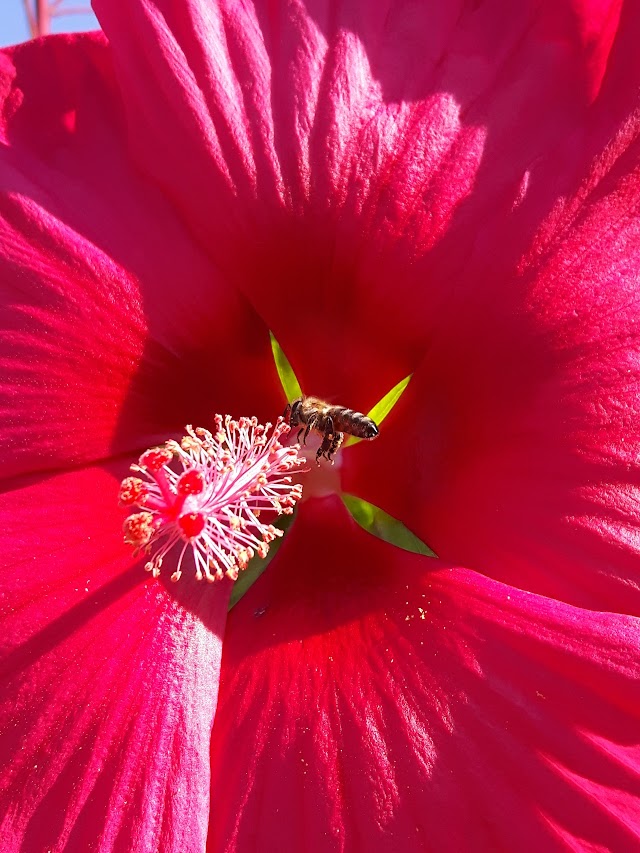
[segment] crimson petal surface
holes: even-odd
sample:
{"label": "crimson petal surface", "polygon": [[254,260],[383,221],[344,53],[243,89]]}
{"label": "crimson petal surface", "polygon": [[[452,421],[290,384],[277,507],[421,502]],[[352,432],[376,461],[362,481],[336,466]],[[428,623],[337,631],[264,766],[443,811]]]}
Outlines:
{"label": "crimson petal surface", "polygon": [[640,792],[638,726],[639,627],[636,619],[606,613],[594,614],[489,580],[471,571],[402,552],[365,534],[331,500],[303,504],[293,528],[269,570],[231,612],[225,645],[219,704],[213,735],[210,850],[320,851],[371,850],[473,850],[631,849],[639,843],[636,808]]}
{"label": "crimson petal surface", "polygon": [[0,458],[3,478],[97,459],[146,447],[191,422],[206,424],[216,410],[272,418],[282,404],[270,353],[268,329],[196,246],[163,193],[138,173],[129,156],[120,101],[106,44],[99,35],[38,40],[0,54],[0,215],[1,285],[4,331],[0,345],[0,416],[5,427]]}
{"label": "crimson petal surface", "polygon": [[[464,287],[465,269],[479,246],[486,258],[502,243],[501,230],[526,189],[527,175],[537,159],[581,122],[587,105],[598,91],[619,18],[619,4],[536,2],[521,3],[311,2],[292,1],[284,3],[189,0],[178,4],[165,0],[95,0],[96,13],[112,45],[137,162],[177,203],[206,251],[252,301],[287,352],[305,390],[365,411],[417,365],[433,329],[429,317],[447,313],[452,287]],[[552,200],[555,187],[549,186],[544,201]]]}
{"label": "crimson petal surface", "polygon": [[476,268],[476,285],[457,300],[454,317],[434,330],[429,349],[401,401],[384,424],[380,439],[344,455],[344,487],[397,516],[441,556],[515,585],[587,608],[640,614],[639,534],[640,467],[637,449],[640,442],[640,124],[628,83],[622,89],[618,63],[613,61],[586,127],[540,168],[559,180],[573,151],[576,162],[565,194],[542,220],[513,273],[503,270],[499,259],[493,268]]}
{"label": "crimson petal surface", "polygon": [[5,492],[0,501],[0,521],[4,530],[0,602],[2,622],[0,712],[0,835],[5,853],[48,850],[143,851],[156,850],[195,853],[205,847],[209,802],[209,742],[215,702],[229,587],[187,584],[165,586],[149,578],[121,542],[122,511],[117,508],[118,477],[108,469],[89,468]]}

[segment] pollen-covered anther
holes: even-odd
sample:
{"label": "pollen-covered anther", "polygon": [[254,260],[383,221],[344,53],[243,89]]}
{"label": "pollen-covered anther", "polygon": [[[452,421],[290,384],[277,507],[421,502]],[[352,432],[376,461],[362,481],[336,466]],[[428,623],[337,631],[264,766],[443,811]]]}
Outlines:
{"label": "pollen-covered anther", "polygon": [[[220,567],[215,561],[211,560],[208,564],[209,575],[207,575],[208,579],[215,580],[222,580],[224,576],[224,573]],[[211,574],[211,570],[213,570],[213,575]]]}
{"label": "pollen-covered anther", "polygon": [[147,487],[143,481],[135,477],[127,477],[122,481],[119,492],[118,499],[120,507],[137,505],[143,507],[148,491]]}
{"label": "pollen-covered anther", "polygon": [[268,543],[283,535],[283,531],[273,525],[268,525],[263,532],[263,541]]}
{"label": "pollen-covered anther", "polygon": [[131,545],[137,550],[145,547],[151,539],[155,531],[155,523],[154,515],[150,512],[139,512],[131,515],[126,519],[123,525],[124,538],[125,544]]}
{"label": "pollen-covered anther", "polygon": [[120,496],[124,505],[145,511],[132,513],[124,523],[125,540],[137,550],[143,549],[152,555],[144,567],[156,577],[164,561],[171,556],[173,581],[180,580],[186,566],[190,566],[197,579],[212,582],[228,577],[235,580],[255,554],[266,557],[269,543],[283,532],[268,522],[281,513],[290,513],[303,492],[299,484],[293,485],[286,472],[302,469],[306,460],[298,455],[298,446],[282,446],[277,439],[289,429],[280,418],[273,429],[270,424],[263,426],[254,418],[233,419],[229,416],[215,415],[213,431],[187,426],[185,435],[178,441],[170,440],[163,446],[146,451],[132,468],[140,477],[127,477],[121,485]]}
{"label": "pollen-covered anther", "polygon": [[153,560],[147,562],[144,567],[146,571],[150,572],[154,577],[159,577],[160,571],[162,564],[162,558],[159,557]]}

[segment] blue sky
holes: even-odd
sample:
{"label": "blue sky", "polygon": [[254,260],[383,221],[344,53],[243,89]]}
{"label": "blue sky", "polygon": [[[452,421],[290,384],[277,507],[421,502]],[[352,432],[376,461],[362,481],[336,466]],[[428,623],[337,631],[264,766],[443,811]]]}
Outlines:
{"label": "blue sky", "polygon": [[[23,0],[0,0],[0,46],[11,45],[25,40],[29,37],[29,33],[24,10]],[[54,32],[66,32],[96,29],[98,25],[94,15],[90,12],[86,14],[76,14],[54,18],[52,28]],[[62,9],[65,5],[69,8],[81,6],[89,8],[89,0],[63,0]]]}

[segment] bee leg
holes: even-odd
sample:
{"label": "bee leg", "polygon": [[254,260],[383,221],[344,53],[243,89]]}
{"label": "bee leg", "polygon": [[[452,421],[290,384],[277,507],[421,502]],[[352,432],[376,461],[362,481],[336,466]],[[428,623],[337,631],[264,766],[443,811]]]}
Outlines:
{"label": "bee leg", "polygon": [[318,448],[316,455],[316,463],[319,467],[320,463],[320,459],[324,457],[330,460],[328,452],[330,452],[332,441],[325,435],[321,444]]}
{"label": "bee leg", "polygon": [[300,437],[305,428],[304,425],[298,432],[296,439],[296,440],[299,444],[300,440]]}
{"label": "bee leg", "polygon": [[284,411],[282,416],[284,419],[286,423],[290,424],[292,407],[290,403],[288,403]]}
{"label": "bee leg", "polygon": [[333,420],[331,416],[324,417],[322,430],[323,434],[323,440],[317,452],[316,459],[318,466],[320,457],[323,457],[333,465],[334,463],[332,456],[336,449],[336,437],[334,433],[334,429]]}
{"label": "bee leg", "polygon": [[303,442],[306,446],[306,439],[310,431],[314,426],[316,422],[317,418],[313,417],[308,421],[307,426],[304,435]]}
{"label": "bee leg", "polygon": [[344,433],[338,432],[332,434],[331,438],[329,442],[328,452],[325,454],[328,461],[333,465],[334,461],[333,457],[337,452],[341,446],[344,439]]}

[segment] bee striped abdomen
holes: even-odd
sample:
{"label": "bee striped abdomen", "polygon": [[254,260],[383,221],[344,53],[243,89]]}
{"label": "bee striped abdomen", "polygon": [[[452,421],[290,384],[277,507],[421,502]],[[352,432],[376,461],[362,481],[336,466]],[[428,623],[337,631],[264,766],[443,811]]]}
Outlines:
{"label": "bee striped abdomen", "polygon": [[370,439],[378,435],[378,428],[374,421],[362,413],[347,408],[339,407],[333,407],[328,413],[332,418],[335,429],[359,438]]}

